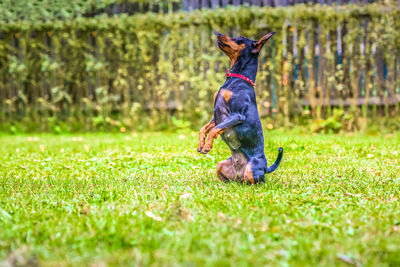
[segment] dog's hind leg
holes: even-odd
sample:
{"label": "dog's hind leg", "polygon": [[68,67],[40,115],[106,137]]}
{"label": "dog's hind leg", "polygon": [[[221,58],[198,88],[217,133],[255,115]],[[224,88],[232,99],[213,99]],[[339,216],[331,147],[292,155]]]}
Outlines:
{"label": "dog's hind leg", "polygon": [[231,157],[226,160],[222,161],[217,164],[217,175],[221,181],[228,182],[226,181],[233,180],[231,181],[235,180],[236,174]]}
{"label": "dog's hind leg", "polygon": [[265,176],[264,167],[262,166],[258,166],[252,162],[249,162],[246,166],[244,172],[244,181],[248,183],[254,184],[263,183],[265,182]]}

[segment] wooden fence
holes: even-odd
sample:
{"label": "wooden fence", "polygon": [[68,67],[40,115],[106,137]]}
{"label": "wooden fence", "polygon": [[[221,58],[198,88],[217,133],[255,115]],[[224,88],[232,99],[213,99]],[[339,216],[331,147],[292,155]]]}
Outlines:
{"label": "wooden fence", "polygon": [[182,0],[182,6],[183,10],[192,10],[202,8],[211,8],[224,7],[229,5],[236,6],[242,5],[257,6],[267,6],[271,7],[288,6],[299,4],[325,4],[329,5],[336,4],[340,5],[347,4],[366,4],[376,2],[375,0]]}
{"label": "wooden fence", "polygon": [[275,121],[289,125],[302,116],[322,119],[332,115],[333,108],[338,107],[349,112],[353,118],[374,118],[379,115],[387,117],[398,116],[400,95],[400,31],[399,10],[375,6],[337,8],[329,7],[243,8],[229,10],[217,9],[212,12],[200,11],[162,15],[147,14],[128,17],[90,18],[56,24],[52,23],[2,25],[0,35],[0,126],[11,125],[19,122],[34,129],[39,126],[41,130],[48,130],[51,124],[63,121],[73,128],[89,130],[107,125],[134,127],[143,123],[149,123],[154,126],[171,121],[175,118],[190,120],[194,126],[210,119],[213,95],[223,82],[228,59],[217,47],[212,32],[215,28],[230,36],[243,35],[255,39],[272,30],[278,31],[261,52],[256,92],[261,115],[277,115],[284,119]]}
{"label": "wooden fence", "polygon": [[[180,10],[189,11],[205,8],[210,8],[212,9],[230,6],[238,6],[242,5],[266,7],[266,6],[270,7],[289,6],[300,4],[309,4],[332,5],[358,4],[365,5],[371,3],[379,2],[379,0],[186,0],[166,1],[147,2],[136,2],[124,1],[110,4],[106,8],[98,10],[93,10],[85,15],[90,16],[105,13],[110,16],[124,13],[132,15],[133,14],[151,11],[152,12],[162,13],[175,12]],[[392,1],[396,1],[400,7],[400,0],[390,0]]]}

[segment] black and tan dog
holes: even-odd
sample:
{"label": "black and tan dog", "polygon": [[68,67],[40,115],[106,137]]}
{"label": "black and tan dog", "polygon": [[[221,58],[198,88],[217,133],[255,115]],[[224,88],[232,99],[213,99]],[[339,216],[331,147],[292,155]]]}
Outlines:
{"label": "black and tan dog", "polygon": [[280,146],[278,157],[274,164],[268,167],[264,152],[264,141],[262,127],[256,104],[256,98],[254,88],[254,81],[256,77],[258,66],[258,56],[261,49],[265,43],[275,32],[271,32],[257,41],[254,41],[243,37],[231,38],[220,33],[216,33],[219,47],[231,60],[231,67],[227,74],[227,79],[223,85],[215,95],[214,100],[214,116],[212,120],[201,129],[197,151],[206,154],[211,150],[214,139],[220,135],[232,152],[232,156],[225,160],[218,163],[217,168],[217,175],[223,181],[233,180],[247,182],[252,184],[265,182],[265,173],[273,172],[279,165],[283,156],[283,150]]}

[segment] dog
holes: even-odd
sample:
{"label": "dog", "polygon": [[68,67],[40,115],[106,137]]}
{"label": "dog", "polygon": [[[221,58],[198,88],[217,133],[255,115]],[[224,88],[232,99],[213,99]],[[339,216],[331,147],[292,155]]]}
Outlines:
{"label": "dog", "polygon": [[214,139],[220,135],[231,151],[232,155],[227,159],[217,164],[217,175],[219,179],[225,182],[230,181],[236,181],[254,184],[265,182],[265,174],[270,173],[277,169],[280,164],[283,157],[283,148],[279,146],[278,156],[274,164],[267,168],[267,161],[264,152],[264,140],[262,127],[256,103],[256,97],[254,89],[254,82],[257,74],[259,53],[264,44],[272,37],[275,32],[269,33],[256,41],[243,37],[231,38],[219,32],[215,32],[219,47],[230,59],[231,67],[226,73],[227,78],[225,82],[219,90],[214,96],[214,105],[213,118],[200,130],[197,151],[203,154],[207,154],[212,148]]}

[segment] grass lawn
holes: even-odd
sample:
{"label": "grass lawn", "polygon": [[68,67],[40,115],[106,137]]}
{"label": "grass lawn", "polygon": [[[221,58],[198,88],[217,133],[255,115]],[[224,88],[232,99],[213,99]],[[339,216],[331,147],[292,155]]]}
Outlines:
{"label": "grass lawn", "polygon": [[266,177],[266,185],[250,186],[233,183],[223,184],[215,176],[215,165],[229,156],[229,149],[220,139],[216,140],[214,148],[207,157],[196,152],[197,133],[177,134],[152,133],[138,134],[86,134],[79,137],[70,135],[0,136],[0,264],[38,264],[46,266],[84,265],[101,266],[109,265],[162,266],[220,266],[333,265],[400,266],[400,134],[377,137],[357,135],[328,135],[306,136],[267,131],[265,151],[270,164],[276,159],[278,145],[285,148],[284,160],[278,170]]}

